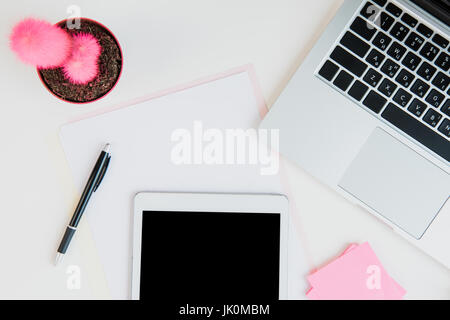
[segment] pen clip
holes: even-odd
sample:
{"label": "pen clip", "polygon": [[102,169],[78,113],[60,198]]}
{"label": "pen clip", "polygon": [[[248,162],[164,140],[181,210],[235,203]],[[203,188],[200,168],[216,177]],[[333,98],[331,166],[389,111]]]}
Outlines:
{"label": "pen clip", "polygon": [[94,193],[97,190],[101,183],[104,177],[106,172],[109,165],[110,160],[111,156],[109,154],[107,158],[108,159],[106,159],[102,169],[101,170],[98,180],[98,181],[95,186],[93,190]]}

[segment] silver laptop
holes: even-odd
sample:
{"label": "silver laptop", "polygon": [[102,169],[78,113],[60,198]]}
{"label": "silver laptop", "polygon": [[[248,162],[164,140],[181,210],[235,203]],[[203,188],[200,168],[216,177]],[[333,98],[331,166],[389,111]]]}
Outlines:
{"label": "silver laptop", "polygon": [[450,175],[450,70],[450,0],[345,0],[343,4],[271,110],[260,127],[280,129],[280,150],[283,155],[292,160],[321,181],[377,216],[407,239],[450,268]]}

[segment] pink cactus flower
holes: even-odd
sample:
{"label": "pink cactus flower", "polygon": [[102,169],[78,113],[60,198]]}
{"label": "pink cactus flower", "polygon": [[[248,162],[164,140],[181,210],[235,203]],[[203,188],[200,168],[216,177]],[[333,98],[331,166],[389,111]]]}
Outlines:
{"label": "pink cactus flower", "polygon": [[98,59],[101,52],[101,48],[96,38],[90,34],[84,33],[79,33],[73,36],[72,45],[72,54],[63,66],[63,70],[64,74],[69,81],[76,84],[85,84],[93,80],[99,74]]}
{"label": "pink cactus flower", "polygon": [[69,56],[71,51],[72,42],[69,34],[62,29],[45,21],[32,18],[28,18],[18,23],[14,28],[10,36],[10,44],[11,48],[23,62],[27,63],[39,68],[54,68],[62,65]]}

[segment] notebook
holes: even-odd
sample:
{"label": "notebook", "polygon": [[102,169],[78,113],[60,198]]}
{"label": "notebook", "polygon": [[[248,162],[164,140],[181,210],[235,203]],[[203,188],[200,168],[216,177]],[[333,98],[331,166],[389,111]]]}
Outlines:
{"label": "notebook", "polygon": [[284,193],[279,175],[261,175],[262,164],[239,164],[207,165],[203,164],[175,165],[171,157],[174,145],[172,137],[176,130],[186,130],[194,134],[196,124],[201,123],[203,130],[214,129],[256,128],[266,110],[264,102],[258,91],[251,67],[247,66],[232,71],[141,99],[136,104],[115,108],[111,111],[80,120],[63,126],[60,133],[61,141],[77,187],[81,192],[100,150],[108,141],[111,145],[111,163],[101,186],[89,203],[85,216],[90,226],[111,294],[114,299],[130,299],[131,273],[132,206],[134,194],[143,191],[198,192],[270,193]]}

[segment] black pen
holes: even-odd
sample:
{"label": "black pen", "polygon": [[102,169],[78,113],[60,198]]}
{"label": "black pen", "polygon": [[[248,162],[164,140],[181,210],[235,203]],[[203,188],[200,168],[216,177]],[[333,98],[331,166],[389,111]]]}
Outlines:
{"label": "black pen", "polygon": [[67,249],[74,234],[85,209],[93,192],[95,192],[99,186],[106,172],[111,158],[109,150],[110,150],[110,144],[106,144],[99,157],[89,178],[73,215],[66,229],[58,249],[55,261],[56,266],[62,259]]}

